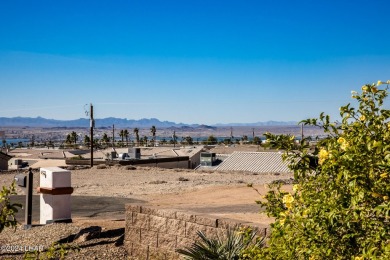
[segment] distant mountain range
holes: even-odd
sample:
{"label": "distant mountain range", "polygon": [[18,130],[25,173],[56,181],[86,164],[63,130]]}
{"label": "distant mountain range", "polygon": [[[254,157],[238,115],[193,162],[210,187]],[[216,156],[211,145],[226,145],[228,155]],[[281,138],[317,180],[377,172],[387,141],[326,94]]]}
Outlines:
{"label": "distant mountain range", "polygon": [[[251,123],[241,123],[219,124],[211,126],[195,124],[186,124],[167,121],[161,121],[155,118],[148,119],[144,118],[138,120],[109,117],[110,118],[95,119],[95,127],[99,128],[102,127],[109,127],[113,125],[118,128],[125,127],[149,127],[154,126],[162,128],[177,127],[183,128],[187,127],[208,128],[232,126],[261,126],[284,125],[295,125],[298,123],[294,121],[282,122],[284,121],[274,121]],[[10,126],[19,127],[66,127],[70,128],[79,127],[89,127],[90,124],[89,119],[82,118],[73,120],[62,120],[48,119],[40,117],[35,118],[23,117],[14,117],[12,118],[0,117],[0,127]]]}
{"label": "distant mountain range", "polygon": [[215,124],[214,126],[220,127],[225,126],[279,126],[292,125],[296,125],[299,123],[296,121],[267,121],[265,122],[247,123],[238,123],[220,124]]}

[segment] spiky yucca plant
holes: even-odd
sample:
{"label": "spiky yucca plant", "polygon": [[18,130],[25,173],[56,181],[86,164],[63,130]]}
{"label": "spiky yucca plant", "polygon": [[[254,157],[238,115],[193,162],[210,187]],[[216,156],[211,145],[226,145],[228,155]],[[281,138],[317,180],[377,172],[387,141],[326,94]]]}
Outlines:
{"label": "spiky yucca plant", "polygon": [[177,252],[183,255],[185,259],[210,260],[233,260],[240,259],[240,256],[244,250],[253,247],[264,247],[264,238],[256,239],[257,230],[254,230],[249,228],[243,229],[239,229],[235,228],[233,229],[228,229],[224,235],[213,238],[207,238],[205,234],[199,231],[197,233],[200,239],[196,241],[189,247],[182,249],[178,249]]}

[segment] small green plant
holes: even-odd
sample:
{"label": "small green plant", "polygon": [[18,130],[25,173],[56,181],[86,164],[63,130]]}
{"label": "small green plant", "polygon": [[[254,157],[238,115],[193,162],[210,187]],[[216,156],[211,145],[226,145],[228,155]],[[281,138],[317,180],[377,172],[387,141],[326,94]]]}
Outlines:
{"label": "small green plant", "polygon": [[63,244],[53,243],[51,246],[44,251],[35,250],[33,251],[27,251],[24,255],[24,259],[30,259],[28,260],[39,259],[65,259],[65,258],[71,251],[78,252],[80,249],[76,246],[72,246],[67,244]]}
{"label": "small green plant", "polygon": [[16,228],[17,224],[17,221],[14,214],[18,212],[18,208],[22,208],[22,205],[17,203],[11,203],[10,198],[11,195],[15,195],[17,194],[15,188],[15,182],[13,182],[9,188],[5,186],[3,186],[1,191],[0,192],[0,211],[1,209],[0,216],[0,234],[4,229],[6,227],[11,227]]}
{"label": "small green plant", "polygon": [[236,228],[232,229],[228,229],[224,235],[213,238],[209,238],[203,233],[199,231],[197,233],[200,239],[194,242],[192,246],[177,250],[177,252],[184,256],[185,259],[205,259],[214,260],[220,259],[227,260],[250,259],[251,254],[251,250],[256,250],[264,246],[264,238],[256,238],[257,230],[249,228],[241,228],[239,229]]}
{"label": "small green plant", "polygon": [[259,257],[261,250],[264,248],[265,244],[265,237],[261,237],[256,235],[257,234],[257,230],[255,230],[249,227],[245,227],[240,229],[240,234],[242,235],[244,243],[244,244],[248,245],[241,250],[239,255],[239,259],[246,260],[257,260],[264,259]]}

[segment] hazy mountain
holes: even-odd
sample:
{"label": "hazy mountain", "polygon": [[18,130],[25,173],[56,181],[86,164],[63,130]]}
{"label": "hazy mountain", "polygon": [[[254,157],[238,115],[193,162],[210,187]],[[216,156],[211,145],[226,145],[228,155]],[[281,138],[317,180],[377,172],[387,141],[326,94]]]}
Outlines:
{"label": "hazy mountain", "polygon": [[[89,127],[91,120],[82,118],[73,120],[63,120],[47,119],[40,117],[34,118],[22,117],[18,117],[10,118],[0,117],[0,126],[11,126],[34,127],[66,127],[70,128],[75,127]],[[180,127],[186,125],[180,123],[178,124],[174,122],[165,121],[161,121],[155,118],[148,119],[144,118],[139,120],[132,120],[110,117],[111,118],[95,119],[95,128],[106,127],[111,127],[114,123],[115,127],[150,127],[153,125],[157,127],[168,127],[175,126]]]}
{"label": "hazy mountain", "polygon": [[281,126],[292,125],[296,125],[299,123],[296,121],[267,121],[265,122],[247,123],[237,123],[219,124],[218,124],[213,125],[218,127],[224,126]]}
{"label": "hazy mountain", "polygon": [[[159,128],[171,127],[184,128],[188,127],[208,129],[212,130],[216,127],[233,126],[254,126],[295,125],[298,123],[294,121],[283,122],[279,121],[272,121],[252,123],[240,123],[220,124],[216,124],[212,126],[195,124],[186,124],[167,121],[161,121],[155,118],[146,119],[146,118],[135,120],[131,119],[108,117],[110,118],[95,119],[95,127],[99,128],[104,127],[110,127],[114,125],[119,128],[124,127],[150,127],[153,125]],[[12,118],[0,117],[0,127],[10,126],[31,127],[65,127],[69,128],[80,127],[89,127],[90,124],[89,119],[83,118],[72,120],[64,120],[48,119],[40,117],[35,118],[23,117],[14,117]]]}
{"label": "hazy mountain", "polygon": [[190,131],[208,130],[215,130],[218,128],[213,126],[203,125],[194,124],[192,125],[184,125],[180,127],[174,126],[169,127],[166,129],[174,131],[176,130],[179,131],[185,131],[192,132]]}

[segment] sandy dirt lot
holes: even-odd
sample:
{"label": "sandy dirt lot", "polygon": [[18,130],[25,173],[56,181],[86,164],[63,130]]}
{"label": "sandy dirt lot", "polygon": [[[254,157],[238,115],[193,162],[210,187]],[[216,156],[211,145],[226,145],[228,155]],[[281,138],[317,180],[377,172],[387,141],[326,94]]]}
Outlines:
{"label": "sandy dirt lot", "polygon": [[[133,169],[117,166],[108,166],[104,170],[94,167],[90,169],[72,170],[72,185],[74,189],[73,196],[97,196],[117,198],[127,198],[139,201],[146,205],[151,205],[162,208],[188,210],[204,214],[209,214],[253,222],[264,221],[264,217],[260,219],[259,208],[255,203],[261,196],[253,189],[246,186],[251,183],[263,196],[266,191],[265,184],[276,180],[293,178],[290,174],[259,174],[240,172],[229,172],[199,171],[180,169],[167,169],[143,167],[137,167]],[[0,186],[8,185],[12,182],[16,172],[0,173]],[[39,172],[34,170],[34,188],[39,187]],[[22,190],[18,187],[18,194],[23,194]]]}

